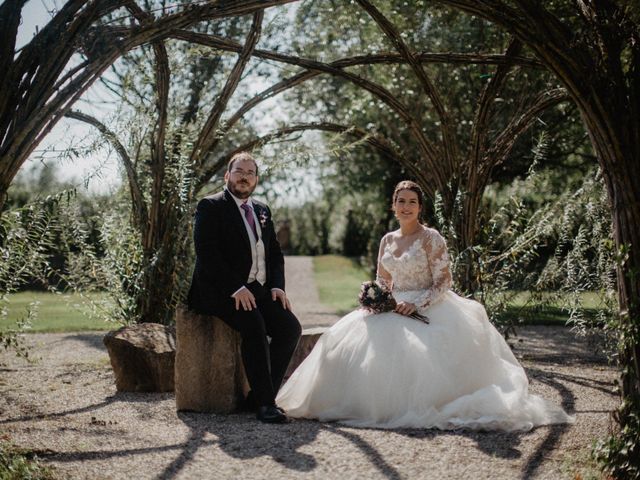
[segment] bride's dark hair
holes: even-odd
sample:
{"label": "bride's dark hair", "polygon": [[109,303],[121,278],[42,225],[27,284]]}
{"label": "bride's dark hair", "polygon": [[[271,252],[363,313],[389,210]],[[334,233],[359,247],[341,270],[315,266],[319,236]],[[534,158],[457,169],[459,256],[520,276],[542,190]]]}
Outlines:
{"label": "bride's dark hair", "polygon": [[392,199],[392,205],[395,205],[399,192],[403,190],[409,190],[415,192],[417,195],[419,204],[422,209],[423,205],[424,199],[424,194],[422,190],[418,184],[412,181],[408,180],[403,180],[398,183],[395,188]]}

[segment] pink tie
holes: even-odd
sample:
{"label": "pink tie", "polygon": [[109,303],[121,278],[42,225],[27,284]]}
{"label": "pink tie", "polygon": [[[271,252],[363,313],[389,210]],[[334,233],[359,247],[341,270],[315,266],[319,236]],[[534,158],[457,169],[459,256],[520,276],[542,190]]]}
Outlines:
{"label": "pink tie", "polygon": [[244,211],[245,217],[254,234],[256,240],[258,240],[258,236],[255,224],[254,216],[253,216],[251,207],[246,203],[242,203],[241,207]]}

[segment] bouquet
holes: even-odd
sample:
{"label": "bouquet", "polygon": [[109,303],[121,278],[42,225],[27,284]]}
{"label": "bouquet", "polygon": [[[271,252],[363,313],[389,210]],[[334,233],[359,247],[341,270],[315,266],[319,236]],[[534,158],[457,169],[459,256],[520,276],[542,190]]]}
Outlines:
{"label": "bouquet", "polygon": [[[358,298],[361,307],[366,310],[373,313],[381,313],[393,311],[396,307],[397,303],[392,295],[390,290],[385,286],[373,281],[368,281],[362,283],[360,292]],[[428,318],[414,311],[409,317],[425,322],[423,323],[429,323]]]}

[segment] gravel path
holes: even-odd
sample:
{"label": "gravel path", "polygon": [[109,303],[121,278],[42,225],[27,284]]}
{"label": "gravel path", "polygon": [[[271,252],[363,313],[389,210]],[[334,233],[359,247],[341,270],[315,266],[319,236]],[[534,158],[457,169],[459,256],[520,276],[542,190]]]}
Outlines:
{"label": "gravel path", "polygon": [[317,290],[314,279],[313,270],[312,257],[306,256],[287,256],[285,259],[286,287],[288,296],[292,304],[292,309],[304,327],[326,326],[334,323],[340,318],[330,308],[320,303]]}
{"label": "gravel path", "polygon": [[[584,338],[575,338],[568,329],[555,327],[528,327],[520,330],[520,337],[512,341],[515,353],[522,360],[531,381],[531,391],[552,400],[576,415],[576,424],[537,428],[527,433],[481,433],[409,429],[392,431],[344,427],[338,424],[299,420],[283,425],[262,425],[250,414],[216,415],[175,412],[174,394],[117,393],[106,351],[102,344],[103,333],[57,334],[33,334],[26,337],[38,362],[31,365],[5,352],[0,352],[0,436],[26,448],[33,449],[65,479],[207,479],[224,478],[281,479],[360,478],[383,479],[566,479],[589,478],[594,471],[588,457],[593,440],[604,435],[610,427],[609,413],[619,402],[613,391],[616,373]],[[312,284],[304,277],[289,279],[288,290],[299,316],[327,314],[309,289]],[[287,259],[287,268],[293,271],[297,260]],[[300,259],[300,264],[307,268],[309,259]]]}

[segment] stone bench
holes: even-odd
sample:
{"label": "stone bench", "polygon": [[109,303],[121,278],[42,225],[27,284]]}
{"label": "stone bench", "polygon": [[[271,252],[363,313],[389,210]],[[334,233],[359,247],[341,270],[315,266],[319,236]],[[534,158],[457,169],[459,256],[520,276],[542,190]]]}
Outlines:
{"label": "stone bench", "polygon": [[296,349],[293,354],[284,377],[286,381],[293,372],[309,354],[322,334],[326,331],[326,327],[318,327],[314,328],[310,328],[304,329]]}
{"label": "stone bench", "polygon": [[[229,413],[235,411],[249,389],[242,363],[240,350],[241,340],[240,334],[216,317],[196,314],[182,306],[177,309],[176,323],[175,389],[176,407],[178,411],[188,411],[222,413]],[[325,328],[305,329],[301,339],[289,365],[286,377],[307,357]]]}
{"label": "stone bench", "polygon": [[170,392],[174,390],[175,328],[154,323],[142,323],[124,327],[110,332],[104,336],[103,341],[107,349],[114,374],[116,389],[121,392]]}

